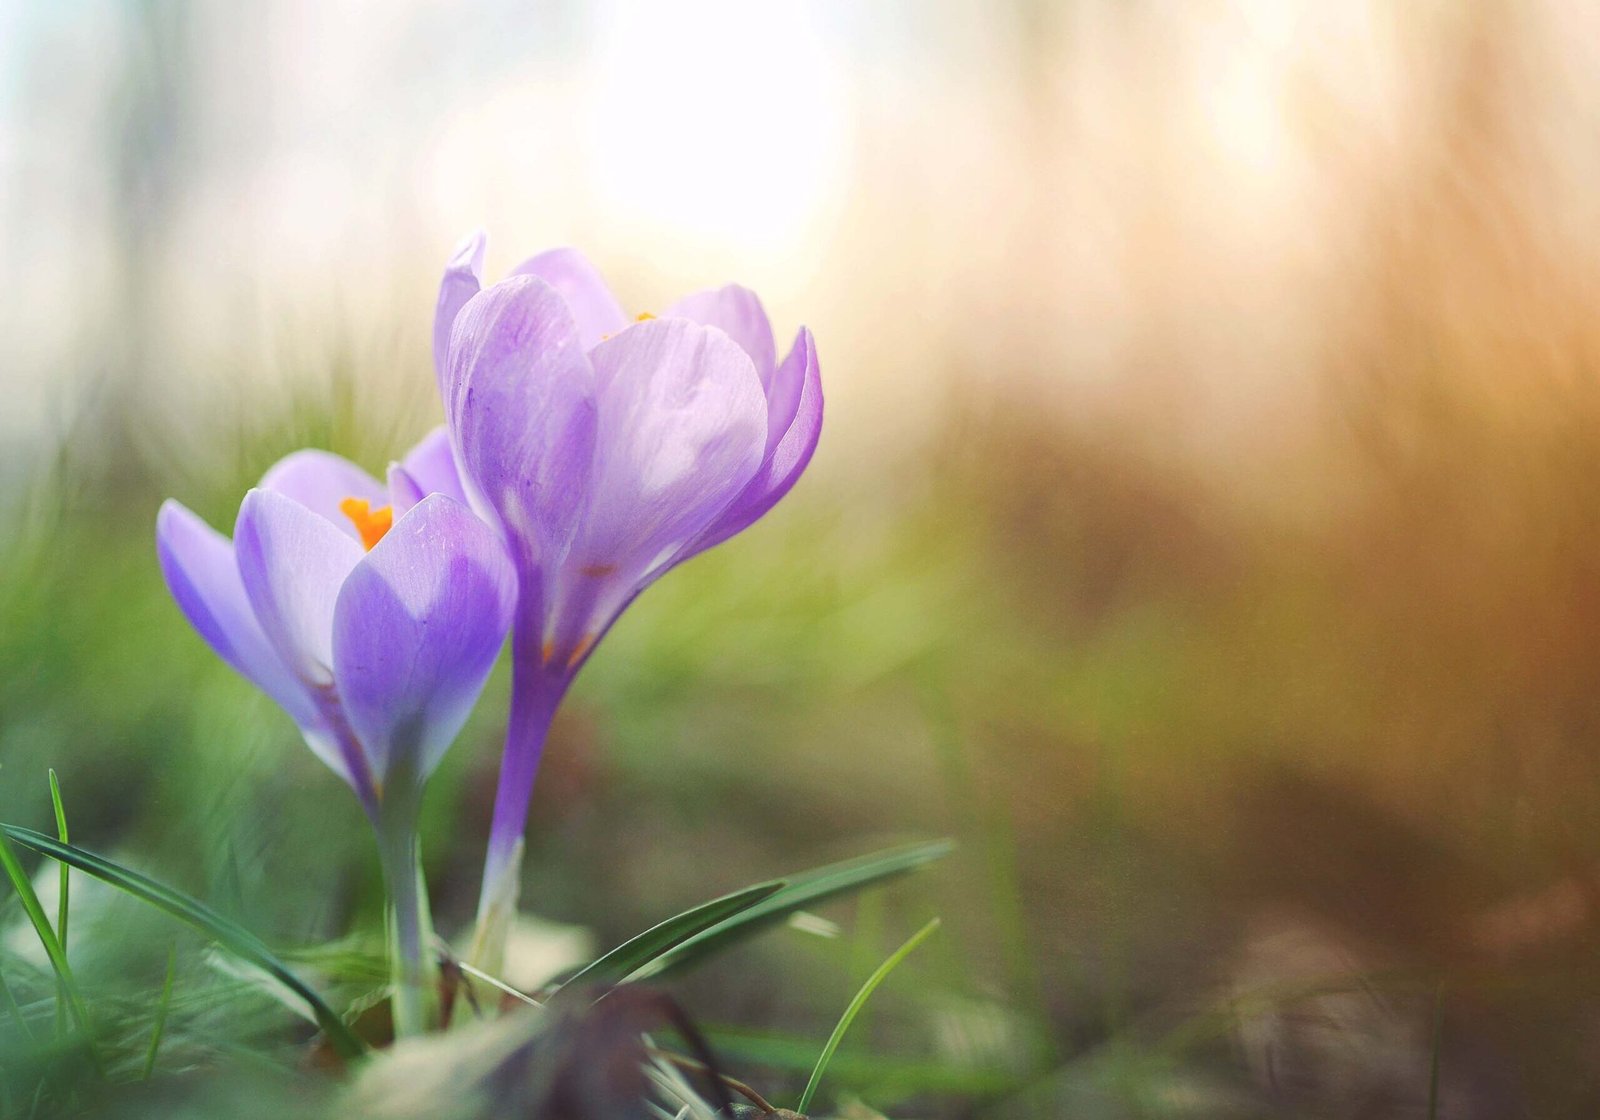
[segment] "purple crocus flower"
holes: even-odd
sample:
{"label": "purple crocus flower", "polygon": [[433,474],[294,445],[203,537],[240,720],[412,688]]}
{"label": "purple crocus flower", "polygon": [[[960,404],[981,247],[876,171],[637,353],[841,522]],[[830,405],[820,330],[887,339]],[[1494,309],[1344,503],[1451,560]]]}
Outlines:
{"label": "purple crocus flower", "polygon": [[502,528],[518,574],[519,596],[513,628],[513,701],[482,887],[475,958],[484,968],[497,966],[506,925],[514,911],[523,831],[531,788],[549,723],[571,681],[614,621],[642,590],[672,567],[749,527],[791,489],[811,459],[820,433],[823,402],[814,340],[804,327],[780,363],[767,316],[754,292],[732,285],[686,297],[660,315],[629,320],[593,266],[575,249],[555,249],[533,257],[491,288],[480,284],[485,240],[480,233],[464,242],[445,271],[435,322],[434,353],[450,438],[469,500]]}
{"label": "purple crocus flower", "polygon": [[467,507],[442,429],[390,470],[387,487],[339,456],[316,450],[298,451],[277,463],[243,499],[231,542],[175,500],[164,503],[157,520],[158,556],[167,585],[190,622],[225,661],[271,696],[295,720],[313,751],[350,785],[377,832],[392,905],[397,967],[396,1023],[407,1032],[426,1025],[432,998],[426,898],[419,882],[416,825],[422,786],[464,723],[503,644],[515,605],[516,576],[499,535]]}

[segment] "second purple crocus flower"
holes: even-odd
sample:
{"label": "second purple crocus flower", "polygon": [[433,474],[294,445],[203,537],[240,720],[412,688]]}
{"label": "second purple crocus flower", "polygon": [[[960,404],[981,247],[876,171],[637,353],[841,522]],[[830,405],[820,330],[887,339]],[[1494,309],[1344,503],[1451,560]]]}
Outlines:
{"label": "second purple crocus flower", "polygon": [[420,874],[417,821],[424,782],[460,730],[505,640],[516,595],[516,577],[500,537],[465,505],[447,442],[440,431],[391,469],[387,488],[347,461],[323,451],[299,451],[280,461],[242,501],[232,542],[174,500],[163,505],[157,520],[158,555],[167,584],[190,622],[221,657],[280,704],[298,724],[309,746],[351,786],[377,834],[389,899],[395,970],[394,1015],[397,1033],[414,1033],[432,1025],[437,999],[426,894]]}
{"label": "second purple crocus flower", "polygon": [[481,967],[497,969],[515,904],[528,800],[550,721],[571,681],[619,615],[645,587],[676,565],[751,526],[791,489],[811,459],[820,433],[823,402],[815,344],[804,327],[780,363],[767,316],[754,292],[733,285],[687,297],[660,315],[629,319],[587,258],[563,248],[536,255],[495,285],[482,288],[483,236],[464,242],[447,269],[437,304],[434,351],[450,439],[469,501],[501,527],[517,572],[519,591],[512,632],[513,700],[485,867],[473,957]]}

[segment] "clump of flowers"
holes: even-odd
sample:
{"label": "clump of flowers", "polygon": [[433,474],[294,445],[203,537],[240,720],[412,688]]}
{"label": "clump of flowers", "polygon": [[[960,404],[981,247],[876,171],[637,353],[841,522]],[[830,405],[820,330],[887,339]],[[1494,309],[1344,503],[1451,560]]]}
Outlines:
{"label": "clump of flowers", "polygon": [[426,780],[462,727],[510,633],[513,693],[471,956],[481,968],[497,969],[516,902],[526,810],[547,731],[558,704],[596,645],[634,598],[674,566],[748,528],[791,489],[814,453],[822,421],[820,374],[811,333],[803,328],[780,363],[767,317],[755,294],[736,285],[689,296],[657,316],[628,318],[588,260],[572,249],[536,255],[493,286],[482,286],[483,236],[465,241],[446,269],[435,318],[434,356],[446,422],[377,481],[346,460],[315,449],[296,452],[275,465],[243,499],[231,542],[174,500],[164,504],[157,520],[158,554],[168,586],[189,621],[224,660],[268,694],[294,719],[311,749],[350,785],[376,833],[390,904],[396,1030],[413,1034],[435,1024],[438,999],[426,892],[420,869],[416,823]]}

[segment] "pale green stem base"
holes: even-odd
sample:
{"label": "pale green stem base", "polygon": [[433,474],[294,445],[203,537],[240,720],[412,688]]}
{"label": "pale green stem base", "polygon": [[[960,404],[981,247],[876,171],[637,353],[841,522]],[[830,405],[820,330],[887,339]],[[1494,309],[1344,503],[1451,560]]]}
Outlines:
{"label": "pale green stem base", "polygon": [[379,844],[388,899],[389,954],[393,985],[392,1014],[396,1039],[420,1034],[437,1027],[439,1018],[439,979],[427,894],[420,861],[420,842],[417,826],[421,790],[410,791],[402,781],[386,789],[379,820]]}

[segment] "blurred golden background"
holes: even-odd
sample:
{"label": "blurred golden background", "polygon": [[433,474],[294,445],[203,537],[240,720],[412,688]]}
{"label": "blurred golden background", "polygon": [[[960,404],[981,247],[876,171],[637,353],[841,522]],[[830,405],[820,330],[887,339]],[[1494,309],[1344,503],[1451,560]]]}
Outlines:
{"label": "blurred golden background", "polygon": [[[642,599],[596,657],[559,723],[535,806],[524,905],[610,942],[715,892],[904,836],[956,835],[958,856],[880,899],[831,911],[838,937],[781,931],[688,979],[679,994],[731,1059],[779,1079],[800,1069],[863,974],[931,912],[947,926],[881,1000],[838,1069],[866,1099],[944,1115],[1423,1116],[1436,1052],[1439,1116],[1592,1115],[1600,1102],[1600,286],[1600,13],[1574,0],[1323,4],[1282,2],[479,3],[276,0],[248,7],[170,0],[0,1],[0,817],[46,822],[45,767],[58,769],[83,843],[122,853],[292,943],[337,936],[375,905],[375,876],[353,806],[275,711],[207,654],[164,594],[150,540],[158,500],[173,494],[226,528],[241,490],[295,446],[330,446],[376,469],[439,418],[427,348],[434,283],[457,237],[487,227],[492,275],[549,244],[582,246],[637,311],[734,279],[760,291],[782,340],[804,321],[817,335],[830,411],[818,457],[797,492],[747,535],[688,566]],[[493,688],[431,795],[430,872],[445,933],[469,916],[505,698]]]}

